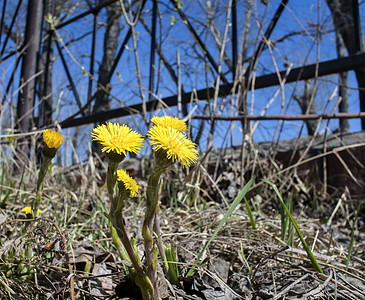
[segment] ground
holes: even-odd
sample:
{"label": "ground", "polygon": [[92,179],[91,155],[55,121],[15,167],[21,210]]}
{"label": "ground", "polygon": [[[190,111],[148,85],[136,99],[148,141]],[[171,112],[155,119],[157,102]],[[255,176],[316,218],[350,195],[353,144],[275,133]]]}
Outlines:
{"label": "ground", "polygon": [[[179,273],[179,285],[172,285],[163,274],[163,266],[159,266],[161,298],[176,299],[365,299],[364,208],[360,208],[359,216],[352,232],[359,200],[354,199],[345,191],[335,194],[323,194],[321,185],[299,181],[281,190],[285,202],[292,196],[294,218],[323,273],[316,271],[307,254],[300,239],[285,214],[281,215],[280,203],[273,189],[257,177],[248,199],[254,220],[250,220],[244,199],[236,208],[208,247],[191,277],[185,276],[202,250],[224,217],[241,188],[240,180],[249,181],[250,171],[240,178],[240,162],[221,162],[226,166],[214,175],[209,164],[202,163],[188,171],[176,166],[164,179],[162,186],[160,214],[162,237],[165,246],[172,246],[176,253]],[[94,161],[89,160],[86,164],[72,167],[54,167],[45,181],[45,188],[41,206],[42,212],[36,220],[27,219],[20,209],[33,199],[37,174],[36,167],[28,168],[19,176],[13,176],[10,170],[3,166],[0,221],[1,225],[1,262],[0,293],[2,299],[123,299],[137,299],[141,296],[126,275],[124,266],[129,264],[119,258],[110,238],[110,229],[104,212],[108,211],[109,204],[104,179],[105,169],[95,167]],[[148,157],[128,165],[141,187],[141,197],[129,200],[124,212],[124,220],[129,234],[135,238],[143,260],[143,245],[140,232],[144,211],[144,194],[149,171]],[[279,181],[272,179],[278,186]]]}

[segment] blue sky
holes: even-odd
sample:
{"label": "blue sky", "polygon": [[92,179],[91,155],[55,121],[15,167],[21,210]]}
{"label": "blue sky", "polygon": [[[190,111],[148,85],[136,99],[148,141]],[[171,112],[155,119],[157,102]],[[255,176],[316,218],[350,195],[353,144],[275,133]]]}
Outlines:
{"label": "blue sky", "polygon": [[[335,37],[329,10],[324,0],[309,1],[290,0],[269,40],[275,41],[292,32],[304,31],[304,33],[293,36],[272,46],[272,54],[266,49],[259,59],[255,76],[275,72],[274,61],[280,71],[284,69],[284,62],[293,63],[293,68],[316,62],[317,52],[321,61],[328,60],[336,58]],[[169,1],[161,1],[159,6],[162,16],[157,25],[157,39],[162,41],[162,51],[176,72],[176,50],[180,51],[181,61],[182,83],[185,91],[210,87],[215,79],[215,71],[210,70],[206,73],[206,67],[199,57],[202,53],[192,51],[193,39],[178,14],[172,7]],[[111,82],[113,87],[112,94],[116,99],[111,102],[113,108],[141,103],[135,71],[135,62],[131,40],[119,63],[116,71],[120,73],[120,77],[114,75]],[[53,77],[55,92],[55,103],[60,103],[54,116],[60,121],[78,110],[59,57],[56,56]],[[214,59],[218,62],[219,54],[212,35],[203,30],[207,22],[205,1],[183,1],[183,10],[207,46]],[[280,2],[279,0],[271,0],[266,8],[260,1],[256,1],[253,12],[249,44],[248,55],[252,55],[257,37],[265,30]],[[273,101],[266,114],[279,114],[282,101],[288,114],[300,114],[300,109],[296,102],[292,99],[293,95],[300,95],[303,90],[303,81],[286,85],[284,89],[284,95],[281,91]],[[150,37],[141,24],[137,24],[138,51],[144,95],[148,98],[149,53]],[[230,122],[217,122],[214,143],[215,147],[232,144],[237,145],[242,142],[242,135],[239,121],[233,124],[233,131],[229,131]],[[317,79],[316,112],[321,113],[336,85],[338,79],[335,74]],[[176,86],[164,66],[158,63],[158,56],[156,53],[156,67],[160,66],[159,75],[156,70],[155,90],[158,96],[162,98],[176,94]],[[76,39],[92,29],[93,14],[60,29],[59,33],[64,42]],[[248,99],[249,107],[253,107],[252,114],[259,115],[266,104],[276,93],[278,86],[249,92]],[[91,34],[69,46],[70,51],[79,64],[88,70],[91,39]],[[67,54],[63,51],[83,102],[86,103],[88,79]],[[273,140],[277,121],[261,121],[253,136],[255,142]],[[104,8],[99,16],[95,68],[96,72],[102,59],[104,28],[101,24],[106,21],[106,11]],[[221,3],[227,4],[228,0],[215,3],[219,12],[213,21],[222,38],[227,15]],[[289,139],[298,135],[302,122],[285,122],[280,139]],[[92,125],[81,127],[79,142],[86,146],[79,151],[80,158],[84,158],[84,154],[90,139],[90,132]],[[141,117],[135,116],[118,120],[127,124],[145,134],[146,130]],[[238,1],[237,9],[239,41],[241,37],[245,7],[245,1]],[[349,112],[359,112],[358,94],[357,89],[350,89]],[[151,22],[151,1],[147,1],[144,18],[149,27]],[[360,131],[360,121],[354,118],[350,123],[350,131]],[[319,21],[322,27],[321,41],[317,43],[315,25]],[[357,84],[353,72],[349,72],[349,86],[356,88]],[[9,73],[3,71],[3,78],[0,92],[2,95]],[[67,19],[78,14],[88,8],[84,6],[75,9]],[[202,114],[205,102],[200,102],[194,114]],[[338,128],[338,120],[331,120],[328,127],[332,130]],[[364,3],[360,8],[361,24],[364,29]],[[337,100],[336,96],[324,112],[330,112]],[[200,145],[203,151],[206,146],[207,129]],[[9,60],[0,65],[6,71],[13,61]],[[120,44],[129,27],[124,26],[120,36]],[[231,109],[228,104],[222,114],[231,116]],[[231,44],[228,40],[226,47],[226,53],[231,56]],[[193,134],[196,133],[198,121],[192,121]],[[223,74],[229,70],[223,62],[222,67]],[[232,81],[232,74],[226,74],[228,81]],[[17,21],[20,29],[24,18]],[[171,17],[175,18],[176,22],[171,26]],[[27,6],[23,5],[22,14],[24,15]],[[262,23],[262,31],[259,31],[258,23]],[[227,103],[232,102],[232,97],[227,97]],[[226,132],[231,133],[231,138],[227,138]],[[172,113],[176,113],[176,108],[171,108]],[[210,129],[209,122],[205,128]],[[121,24],[125,24],[122,16]],[[69,134],[73,136],[73,128]],[[157,76],[159,79],[157,90]],[[14,2],[9,8],[14,7]],[[15,95],[14,102],[18,99]],[[324,130],[322,125],[320,132]],[[18,77],[15,82],[19,82]]]}

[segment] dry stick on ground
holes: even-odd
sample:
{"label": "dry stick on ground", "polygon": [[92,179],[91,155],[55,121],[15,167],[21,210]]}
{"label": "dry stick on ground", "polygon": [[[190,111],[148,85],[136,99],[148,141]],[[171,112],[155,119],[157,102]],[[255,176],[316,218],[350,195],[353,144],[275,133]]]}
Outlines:
{"label": "dry stick on ground", "polygon": [[[330,278],[330,281],[336,285],[337,285],[351,294],[357,296],[355,297],[359,297],[363,296],[353,289],[350,288],[336,280]],[[316,274],[324,280],[326,280],[328,279],[328,275],[318,273]],[[331,265],[321,262],[322,265],[333,268],[334,269],[339,269]],[[346,273],[351,276],[357,277],[358,280],[360,278],[356,276],[354,276],[354,274],[343,271],[345,270],[339,270],[342,272]],[[305,271],[309,273],[310,271],[303,267],[299,267],[304,271]],[[306,260],[304,257],[303,260]],[[343,296],[345,296],[344,294]]]}
{"label": "dry stick on ground", "polygon": [[309,276],[309,273],[306,274],[295,281],[288,286],[274,297],[273,300],[276,300],[283,296],[291,290],[292,290],[293,287],[305,279]]}
{"label": "dry stick on ground", "polygon": [[251,279],[254,283],[256,274],[257,271],[264,262],[269,259],[272,259],[277,255],[282,252],[284,252],[289,249],[289,246],[287,245],[279,249],[272,253],[269,253],[267,256],[263,257],[255,267],[255,268],[251,277]]}
{"label": "dry stick on ground", "polygon": [[[332,270],[330,270],[330,274],[329,274],[327,279],[323,282],[325,283],[320,283],[318,287],[308,292],[301,296],[305,299],[310,299],[310,297],[315,297],[315,295],[319,293],[328,286],[329,283],[332,278],[333,274]],[[311,277],[313,277],[312,275]],[[315,279],[317,279],[316,277]]]}

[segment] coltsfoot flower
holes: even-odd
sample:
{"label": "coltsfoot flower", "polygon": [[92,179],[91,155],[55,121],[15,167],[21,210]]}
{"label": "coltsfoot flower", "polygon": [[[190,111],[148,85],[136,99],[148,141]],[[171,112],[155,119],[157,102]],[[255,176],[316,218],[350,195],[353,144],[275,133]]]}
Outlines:
{"label": "coltsfoot flower", "polygon": [[165,127],[171,127],[178,131],[183,132],[185,132],[187,129],[186,123],[178,118],[176,117],[167,116],[159,117],[156,116],[151,119],[151,120],[155,125]]}
{"label": "coltsfoot flower", "polygon": [[48,157],[51,158],[55,157],[57,151],[60,146],[62,145],[63,141],[63,136],[59,133],[53,130],[47,129],[43,131],[43,139],[45,143],[45,147],[43,149],[43,154]]}
{"label": "coltsfoot flower", "polygon": [[161,150],[165,151],[168,159],[172,160],[172,162],[179,160],[183,167],[188,167],[196,162],[198,157],[198,153],[196,149],[196,144],[187,138],[185,134],[171,127],[153,126],[149,131],[147,135],[150,139],[154,150],[157,151]]}
{"label": "coltsfoot flower", "polygon": [[112,152],[117,154],[126,156],[127,151],[132,152],[139,154],[140,148],[143,147],[143,138],[140,134],[135,131],[132,131],[127,125],[107,122],[108,123],[100,125],[93,129],[91,135],[94,141],[98,141],[104,146],[101,151],[108,153]]}
{"label": "coltsfoot flower", "polygon": [[[29,206],[25,207],[21,209],[23,210],[20,210],[26,214],[32,214],[32,208]],[[42,212],[39,208],[37,211],[37,214],[41,214]]]}
{"label": "coltsfoot flower", "polygon": [[61,134],[53,130],[48,129],[43,131],[43,138],[46,145],[50,148],[54,148],[58,149],[61,145],[63,142],[63,138]]}
{"label": "coltsfoot flower", "polygon": [[130,197],[134,197],[138,196],[138,193],[139,187],[136,181],[131,177],[129,175],[125,170],[121,169],[117,170],[117,180],[123,182],[125,189],[130,192]]}

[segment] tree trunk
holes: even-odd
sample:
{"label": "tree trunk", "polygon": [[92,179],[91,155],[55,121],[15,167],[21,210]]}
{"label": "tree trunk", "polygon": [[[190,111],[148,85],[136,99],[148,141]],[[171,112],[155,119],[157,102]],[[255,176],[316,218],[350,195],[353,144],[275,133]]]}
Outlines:
{"label": "tree trunk", "polygon": [[[358,20],[354,20],[354,12],[356,12],[352,4],[358,1],[342,0],[326,0],[331,12],[336,32],[337,32],[341,35],[348,52],[351,55],[356,54],[364,49],[364,40],[361,28],[361,26],[358,26]],[[361,112],[365,112],[365,69],[356,69],[355,74],[357,79],[359,91],[360,109]],[[365,130],[365,119],[362,119],[362,129]],[[358,37],[355,33],[358,27]]]}
{"label": "tree trunk", "polygon": [[[41,35],[42,13],[43,0],[29,0],[27,14],[25,38],[24,42],[25,48],[25,53],[23,57],[20,82],[20,88],[17,106],[17,111],[16,128],[21,133],[26,133],[30,131],[32,127],[34,108],[35,90],[37,63],[37,57],[39,53],[39,48]],[[28,139],[24,138],[20,142],[17,151],[26,157],[29,157],[30,149],[30,144]]]}

